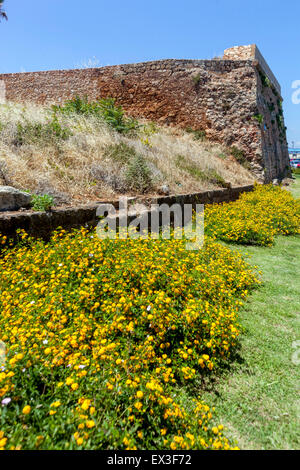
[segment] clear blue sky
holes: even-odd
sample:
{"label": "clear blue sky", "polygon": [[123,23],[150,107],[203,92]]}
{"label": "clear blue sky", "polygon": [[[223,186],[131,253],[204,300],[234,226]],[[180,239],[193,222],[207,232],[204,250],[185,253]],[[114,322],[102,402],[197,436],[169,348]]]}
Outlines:
{"label": "clear blue sky", "polygon": [[207,59],[217,55],[222,55],[224,49],[236,45],[257,44],[281,84],[289,144],[294,141],[296,146],[300,147],[300,104],[292,104],[292,83],[300,78],[300,30],[299,26],[300,14],[300,0],[157,0],[146,1],[128,0],[101,1],[97,0],[6,0],[4,6],[9,18],[8,22],[2,21],[0,25],[0,73],[54,69],[74,68],[85,64],[108,65],[153,60],[165,58],[184,58]]}

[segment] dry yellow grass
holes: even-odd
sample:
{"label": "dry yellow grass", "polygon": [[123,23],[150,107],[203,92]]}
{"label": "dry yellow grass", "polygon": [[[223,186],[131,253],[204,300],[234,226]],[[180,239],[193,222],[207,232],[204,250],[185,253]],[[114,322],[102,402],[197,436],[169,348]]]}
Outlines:
{"label": "dry yellow grass", "polygon": [[117,197],[121,189],[116,187],[116,182],[124,178],[125,167],[109,156],[108,146],[124,143],[134,148],[136,152],[143,156],[151,171],[153,182],[151,194],[159,193],[162,186],[167,185],[171,193],[179,194],[193,192],[219,187],[221,186],[202,176],[212,170],[224,180],[234,185],[251,184],[254,180],[253,175],[231,157],[222,145],[205,141],[195,141],[192,134],[177,129],[166,127],[158,127],[156,133],[149,135],[148,144],[144,144],[148,136],[142,131],[131,137],[121,135],[111,129],[104,123],[93,117],[74,116],[60,116],[59,121],[65,128],[70,129],[73,135],[65,140],[44,138],[26,141],[21,144],[18,140],[18,124],[25,125],[45,124],[51,117],[50,109],[30,104],[22,105],[9,103],[0,106],[0,184],[7,184],[32,192],[54,194],[58,203],[77,201],[85,202]]}

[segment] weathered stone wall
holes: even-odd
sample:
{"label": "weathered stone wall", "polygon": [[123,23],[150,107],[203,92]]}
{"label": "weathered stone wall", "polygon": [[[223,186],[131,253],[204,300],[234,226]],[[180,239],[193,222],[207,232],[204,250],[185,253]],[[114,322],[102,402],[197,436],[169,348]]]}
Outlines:
{"label": "weathered stone wall", "polygon": [[[232,54],[227,50],[222,60],[165,60],[136,64],[79,70],[69,70],[0,75],[6,86],[6,99],[21,102],[32,101],[45,104],[60,103],[77,95],[86,96],[91,100],[111,96],[132,116],[152,120],[158,123],[205,130],[207,138],[224,143],[228,146],[235,146],[243,150],[255,173],[262,179],[280,178],[286,175],[282,172],[289,164],[285,133],[278,125],[278,121],[266,131],[263,124],[252,117],[261,113],[269,124],[272,120],[271,113],[265,105],[263,98],[269,99],[269,94],[276,90],[273,84],[269,91],[262,87],[260,73],[266,73],[258,60],[254,58],[257,50],[251,46],[242,46],[240,51],[235,50]],[[282,144],[277,138],[282,133]]]}
{"label": "weathered stone wall", "polygon": [[265,60],[258,47],[254,44],[250,45],[244,46],[235,46],[224,51],[223,59],[230,60],[256,60],[258,63],[260,68],[268,77],[274,87],[279,94],[281,94],[281,87],[273,73]]}
{"label": "weathered stone wall", "polygon": [[257,83],[258,81],[257,94],[257,105],[258,113],[257,115],[262,122],[259,125],[261,132],[261,140],[263,160],[262,163],[265,169],[265,181],[271,181],[274,179],[281,179],[290,174],[290,164],[288,155],[286,135],[286,131],[284,122],[281,97],[274,87],[265,82],[265,78],[258,71]]}

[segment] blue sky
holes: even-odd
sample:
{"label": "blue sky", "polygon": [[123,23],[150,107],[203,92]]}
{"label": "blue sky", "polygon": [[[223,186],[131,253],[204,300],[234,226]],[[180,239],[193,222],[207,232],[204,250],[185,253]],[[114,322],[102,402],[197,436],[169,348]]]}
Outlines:
{"label": "blue sky", "polygon": [[106,1],[92,0],[6,0],[4,5],[10,21],[0,23],[0,73],[71,68],[87,65],[109,65],[145,61],[166,58],[183,58],[206,59],[222,54],[224,49],[236,45],[257,44],[282,86],[282,90],[289,145],[294,141],[296,146],[300,147],[300,104],[292,104],[292,94],[298,89],[292,89],[292,83],[300,79],[300,30],[299,26],[300,12],[300,0],[181,0],[153,0],[149,1],[123,0]]}

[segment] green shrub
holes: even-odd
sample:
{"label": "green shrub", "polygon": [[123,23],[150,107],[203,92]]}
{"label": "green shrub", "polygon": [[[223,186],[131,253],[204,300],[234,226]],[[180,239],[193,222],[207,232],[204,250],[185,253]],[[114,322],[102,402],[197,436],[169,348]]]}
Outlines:
{"label": "green shrub", "polygon": [[206,141],[206,134],[205,130],[197,129],[196,130],[191,128],[192,127],[187,127],[186,130],[186,132],[193,134],[194,140]]}
{"label": "green shrub", "polygon": [[99,101],[100,110],[105,121],[109,126],[118,132],[122,133],[126,133],[137,130],[139,127],[137,120],[130,118],[126,118],[123,110],[121,106],[116,106],[114,99],[110,98],[106,98],[108,99],[103,99]]}
{"label": "green shrub", "polygon": [[98,102],[92,102],[94,103],[88,102],[87,97],[81,98],[78,96],[72,99],[65,102],[63,106],[59,106],[53,105],[52,108],[55,112],[60,112],[68,115],[73,114],[91,115],[95,115],[99,114],[99,106]]}
{"label": "green shrub", "polygon": [[38,122],[32,122],[27,119],[23,122],[18,122],[17,125],[16,135],[14,140],[14,144],[18,146],[23,145],[27,143],[38,143],[43,144],[48,142],[52,142],[56,140],[67,140],[72,134],[71,130],[66,126],[59,122],[57,115],[54,113],[51,117],[46,123]]}
{"label": "green shrub", "polygon": [[127,167],[125,177],[126,184],[129,189],[143,193],[151,189],[152,185],[153,185],[151,172],[144,157],[140,154],[135,154],[131,159]]}
{"label": "green shrub", "polygon": [[226,183],[223,177],[220,175],[218,173],[215,169],[209,169],[207,170],[206,170],[205,174],[207,178],[211,183],[219,186],[224,187],[226,186]]}
{"label": "green shrub", "polygon": [[127,164],[136,154],[135,149],[127,144],[123,142],[116,144],[111,144],[107,146],[106,147],[104,153],[104,157],[112,159],[114,161],[118,162],[122,164]]}
{"label": "green shrub", "polygon": [[201,80],[201,76],[199,73],[196,75],[192,76],[192,80],[193,80],[195,86],[198,86]]}
{"label": "green shrub", "polygon": [[263,88],[267,87],[271,87],[271,83],[268,77],[263,73],[259,71],[259,73],[262,83]]}
{"label": "green shrub", "polygon": [[114,162],[116,162],[125,169],[117,177],[112,173],[103,171],[100,171],[101,177],[108,184],[113,187],[114,190],[120,192],[126,192],[131,190],[144,193],[153,187],[152,174],[143,155],[137,153],[135,148],[123,142],[119,143],[106,146],[104,153],[104,157],[109,159]]}
{"label": "green shrub", "polygon": [[45,195],[32,195],[32,206],[33,210],[38,211],[49,211],[54,202],[54,201],[53,197],[47,194],[43,194]]}
{"label": "green shrub", "polygon": [[87,97],[81,98],[78,96],[70,100],[69,100],[62,106],[53,106],[52,109],[56,112],[60,112],[68,115],[71,114],[91,115],[104,120],[110,127],[120,133],[125,134],[137,130],[139,127],[138,121],[132,118],[125,116],[123,108],[120,106],[116,106],[114,98],[104,98],[94,102],[89,102]]}
{"label": "green shrub", "polygon": [[238,163],[243,166],[247,169],[250,169],[250,165],[247,159],[246,159],[244,151],[234,146],[233,145],[230,149],[229,147],[228,153],[233,156]]}

